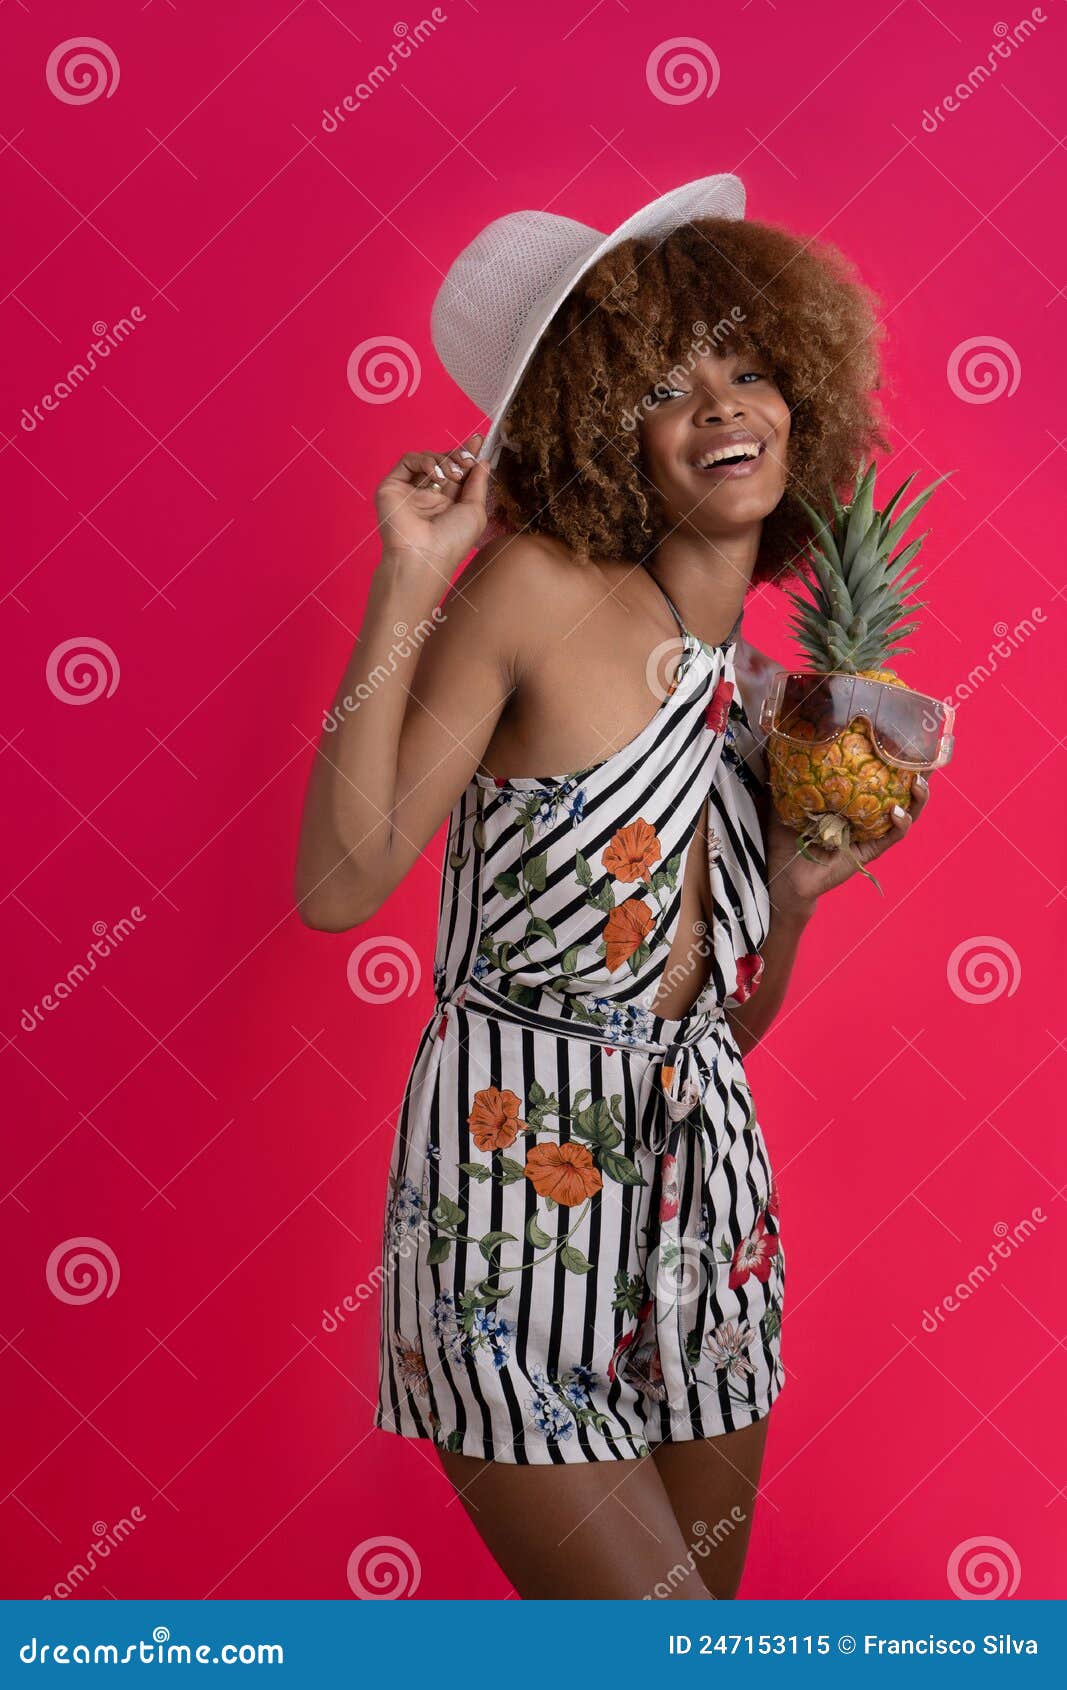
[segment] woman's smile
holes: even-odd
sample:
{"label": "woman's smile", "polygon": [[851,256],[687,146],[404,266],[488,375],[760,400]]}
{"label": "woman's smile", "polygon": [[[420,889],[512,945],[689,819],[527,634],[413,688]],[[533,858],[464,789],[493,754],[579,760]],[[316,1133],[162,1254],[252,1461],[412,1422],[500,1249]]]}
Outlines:
{"label": "woman's smile", "polygon": [[643,425],[643,443],[649,475],[661,498],[669,523],[676,524],[695,518],[702,531],[707,524],[736,533],[741,526],[749,528],[753,544],[758,540],[759,526],[780,501],[786,486],[785,462],[790,426],[790,409],[769,368],[752,352],[717,352],[699,361],[681,385],[664,386],[665,397],[648,412]]}
{"label": "woman's smile", "polygon": [[704,447],[690,462],[691,469],[702,477],[716,479],[754,474],[759,469],[765,450],[765,442],[746,431],[732,430],[716,437],[715,442]]}

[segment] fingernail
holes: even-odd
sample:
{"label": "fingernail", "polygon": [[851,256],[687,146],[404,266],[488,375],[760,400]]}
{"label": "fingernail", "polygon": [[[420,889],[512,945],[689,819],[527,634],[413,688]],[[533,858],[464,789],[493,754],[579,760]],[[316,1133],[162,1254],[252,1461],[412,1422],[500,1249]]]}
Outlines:
{"label": "fingernail", "polygon": [[445,479],[443,470],[441,469],[440,465],[435,465],[433,473],[437,478],[442,480]]}
{"label": "fingernail", "polygon": [[475,461],[475,455],[465,448],[460,451],[459,456],[463,458]]}
{"label": "fingernail", "polygon": [[893,804],[891,814],[897,821],[904,819],[905,815],[904,809],[898,804]]}
{"label": "fingernail", "polygon": [[928,790],[928,782],[925,777],[921,775],[917,775],[914,780],[913,785],[924,792]]}

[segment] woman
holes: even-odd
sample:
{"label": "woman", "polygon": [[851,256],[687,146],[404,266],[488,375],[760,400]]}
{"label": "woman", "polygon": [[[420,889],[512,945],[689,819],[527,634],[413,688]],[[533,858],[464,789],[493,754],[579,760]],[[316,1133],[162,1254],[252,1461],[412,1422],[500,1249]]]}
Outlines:
{"label": "woman", "polygon": [[[823,895],[904,836],[927,797],[923,781],[888,836],[856,853],[802,857],[767,801],[762,747],[752,728],[771,663],[738,636],[746,591],[797,569],[808,535],[794,492],[818,504],[882,438],[872,399],[878,376],[872,301],[836,252],[745,220],[738,179],[714,176],[663,196],[609,236],[545,214],[517,213],[488,226],[454,264],[434,306],[434,340],[447,366],[494,423],[453,452],[406,452],[377,490],[382,547],[360,632],[309,782],[296,880],[302,918],[313,927],[340,932],[372,917],[448,818],[433,1014],[423,1034],[398,1116],[386,1224],[379,1427],[435,1441],[445,1471],[520,1597],[732,1597],[742,1574],[770,1409],[785,1381],[780,1352],[785,1268],[776,1188],[742,1063],[780,1010],[800,940]],[[497,465],[493,532],[437,608],[459,564],[486,533],[490,461]]]}

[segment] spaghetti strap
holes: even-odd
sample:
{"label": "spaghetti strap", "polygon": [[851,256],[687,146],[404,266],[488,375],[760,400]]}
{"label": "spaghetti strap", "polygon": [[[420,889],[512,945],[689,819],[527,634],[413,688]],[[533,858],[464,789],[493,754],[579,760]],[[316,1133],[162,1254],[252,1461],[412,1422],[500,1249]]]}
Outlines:
{"label": "spaghetti strap", "polygon": [[688,631],[678,610],[670,597],[660,583],[650,572],[646,571],[666,602],[681,634],[687,635]]}
{"label": "spaghetti strap", "polygon": [[[650,571],[646,571],[666,602],[674,618],[679,630],[683,636],[690,637],[689,632],[676,606],[659,581],[652,575]],[[742,626],[743,616],[743,606],[738,614],[733,626],[723,642],[718,646],[711,649],[723,649],[734,643]]]}

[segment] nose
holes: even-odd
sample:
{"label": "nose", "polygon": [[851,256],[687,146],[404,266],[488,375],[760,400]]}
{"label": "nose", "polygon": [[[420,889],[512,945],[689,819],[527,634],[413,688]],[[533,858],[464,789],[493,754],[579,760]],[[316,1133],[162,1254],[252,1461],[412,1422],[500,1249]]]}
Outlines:
{"label": "nose", "polygon": [[744,415],[744,396],[741,391],[733,390],[725,383],[721,388],[704,380],[695,387],[698,398],[693,420],[699,424],[713,423],[728,418],[735,419]]}

